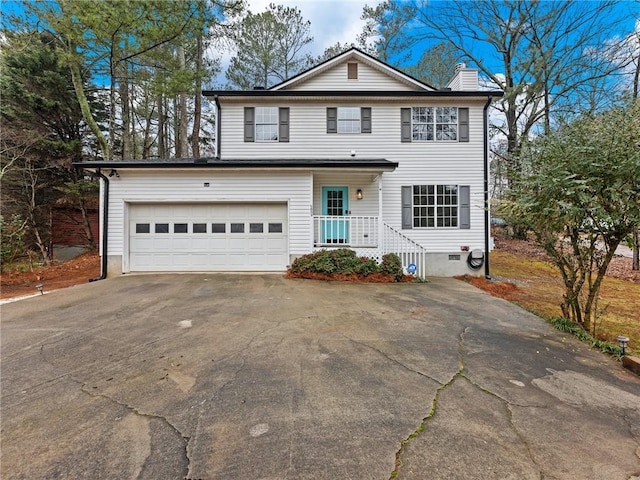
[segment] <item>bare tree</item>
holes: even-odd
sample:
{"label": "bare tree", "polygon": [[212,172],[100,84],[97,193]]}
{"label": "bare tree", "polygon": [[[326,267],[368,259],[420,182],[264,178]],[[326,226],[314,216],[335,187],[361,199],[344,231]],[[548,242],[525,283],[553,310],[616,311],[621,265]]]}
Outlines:
{"label": "bare tree", "polygon": [[537,128],[548,131],[554,115],[574,116],[579,110],[576,105],[583,91],[592,87],[594,81],[612,76],[629,64],[631,58],[617,58],[614,63],[610,55],[592,55],[594,47],[607,44],[611,52],[621,53],[619,45],[613,41],[622,29],[624,14],[619,12],[615,1],[586,2],[566,1],[521,1],[475,0],[460,2],[427,2],[419,0],[414,3],[416,10],[416,21],[420,26],[414,32],[414,40],[450,44],[462,58],[478,68],[487,79],[506,93],[497,106],[504,116],[504,123],[495,126],[507,139],[507,156],[514,172],[520,170],[520,154],[523,144]]}

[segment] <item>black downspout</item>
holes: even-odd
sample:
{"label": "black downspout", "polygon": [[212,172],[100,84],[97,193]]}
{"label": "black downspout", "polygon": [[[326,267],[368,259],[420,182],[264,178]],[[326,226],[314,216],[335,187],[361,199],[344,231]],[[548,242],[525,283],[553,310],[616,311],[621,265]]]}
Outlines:
{"label": "black downspout", "polygon": [[102,173],[100,168],[96,168],[95,174],[101,178],[104,182],[103,201],[102,200],[103,208],[102,237],[102,248],[101,269],[101,273],[100,277],[90,279],[89,282],[93,282],[95,281],[107,279],[107,253],[108,233],[109,187],[109,179]]}
{"label": "black downspout", "polygon": [[216,107],[216,137],[217,135],[216,142],[216,156],[215,158],[219,160],[221,157],[221,106],[219,102],[219,98],[218,95],[214,95],[214,100]]}
{"label": "black downspout", "polygon": [[492,97],[490,95],[483,109],[484,150],[484,218],[485,240],[485,278],[490,281],[491,277],[490,274],[489,249],[490,220],[489,199],[489,153],[488,126],[488,109],[492,101]]}

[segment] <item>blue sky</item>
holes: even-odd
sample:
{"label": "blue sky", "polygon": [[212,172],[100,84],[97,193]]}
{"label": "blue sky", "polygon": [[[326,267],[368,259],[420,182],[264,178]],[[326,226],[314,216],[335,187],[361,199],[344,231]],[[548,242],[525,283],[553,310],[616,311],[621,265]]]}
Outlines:
{"label": "blue sky", "polygon": [[[310,45],[308,53],[316,56],[321,54],[325,48],[338,42],[345,43],[355,42],[356,37],[362,30],[364,23],[360,18],[364,5],[376,6],[380,0],[253,0],[248,0],[248,7],[252,12],[257,13],[264,11],[270,2],[298,8],[304,18],[311,21],[311,33],[315,41]],[[619,11],[625,13],[629,22],[624,26],[624,30],[621,34],[633,31],[634,24],[640,16],[640,2],[636,0],[626,0],[617,2]],[[20,4],[13,0],[0,0],[0,10],[5,14],[20,9]],[[223,68],[228,63],[231,53],[223,53]],[[419,56],[420,45],[414,48],[414,57]],[[224,78],[219,78],[216,83],[224,83]],[[497,64],[496,69],[501,68]]]}

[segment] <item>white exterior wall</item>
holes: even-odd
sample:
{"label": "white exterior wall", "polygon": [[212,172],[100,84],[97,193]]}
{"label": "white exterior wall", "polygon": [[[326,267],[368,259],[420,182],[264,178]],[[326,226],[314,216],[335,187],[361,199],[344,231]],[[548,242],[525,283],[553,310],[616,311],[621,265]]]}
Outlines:
{"label": "white exterior wall", "polygon": [[[245,143],[243,139],[243,107],[259,105],[246,103],[240,104],[226,103],[222,105],[222,159],[243,158],[350,158],[350,152],[355,149],[357,158],[382,158],[399,163],[398,170],[382,174],[383,202],[383,220],[397,229],[401,230],[401,186],[419,184],[448,184],[469,185],[471,193],[471,229],[445,228],[402,230],[404,234],[424,245],[431,252],[459,252],[461,246],[484,249],[483,174],[483,102],[461,99],[454,106],[469,108],[470,142],[427,142],[401,143],[400,138],[400,107],[454,105],[451,100],[435,99],[398,100],[381,102],[368,101],[326,100],[322,102],[297,102],[284,100],[274,106],[290,106],[290,143]],[[372,108],[372,134],[326,134],[326,106],[359,106]],[[331,179],[345,178],[340,184],[358,188],[349,178],[350,174],[336,170]],[[319,194],[317,190],[314,194],[314,214],[320,214]],[[313,184],[316,189],[328,178],[316,174]],[[376,197],[367,193],[365,198]]]}
{"label": "white exterior wall", "polygon": [[[322,186],[347,186],[349,190],[349,199],[348,208],[352,216],[377,216],[379,213],[378,186],[375,174],[365,174],[343,173],[338,172],[334,173],[318,173],[314,174],[313,185],[313,215],[322,215]],[[355,197],[358,189],[363,189],[363,197],[360,201]]]}
{"label": "white exterior wall", "polygon": [[447,87],[452,89],[454,91],[477,91],[479,87],[478,82],[478,74],[477,70],[473,69],[463,68],[457,72],[447,86]]}
{"label": "white exterior wall", "polygon": [[[312,244],[311,228],[312,176],[310,172],[280,172],[276,173],[254,172],[235,172],[198,169],[180,170],[118,169],[121,178],[110,178],[110,191],[108,257],[127,256],[128,230],[127,205],[134,202],[155,203],[260,202],[284,202],[288,203],[289,247],[289,255],[303,254],[310,251]],[[204,182],[209,182],[209,187],[204,187]]]}
{"label": "white exterior wall", "polygon": [[335,66],[323,72],[319,75],[307,79],[301,84],[293,84],[285,89],[294,91],[323,90],[400,90],[408,91],[417,89],[416,88],[393,78],[364,63],[353,60],[353,63],[358,63],[358,78],[349,80],[347,77],[347,64],[351,61],[346,61]]}

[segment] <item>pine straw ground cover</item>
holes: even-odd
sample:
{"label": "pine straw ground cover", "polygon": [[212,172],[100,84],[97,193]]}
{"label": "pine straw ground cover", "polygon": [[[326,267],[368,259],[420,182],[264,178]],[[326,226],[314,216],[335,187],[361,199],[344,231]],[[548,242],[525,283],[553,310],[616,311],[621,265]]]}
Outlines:
{"label": "pine straw ground cover", "polygon": [[[546,318],[561,317],[560,306],[564,289],[559,272],[548,260],[544,253],[527,242],[503,239],[496,239],[496,248],[491,255],[491,273],[493,280],[489,282],[482,277],[465,277],[464,280],[494,295],[518,304],[524,308]],[[640,273],[631,271],[631,258],[616,257],[602,286],[598,305],[600,313],[597,319],[594,337],[616,343],[617,335],[624,335],[630,338],[629,350],[635,354],[640,353]]]}

